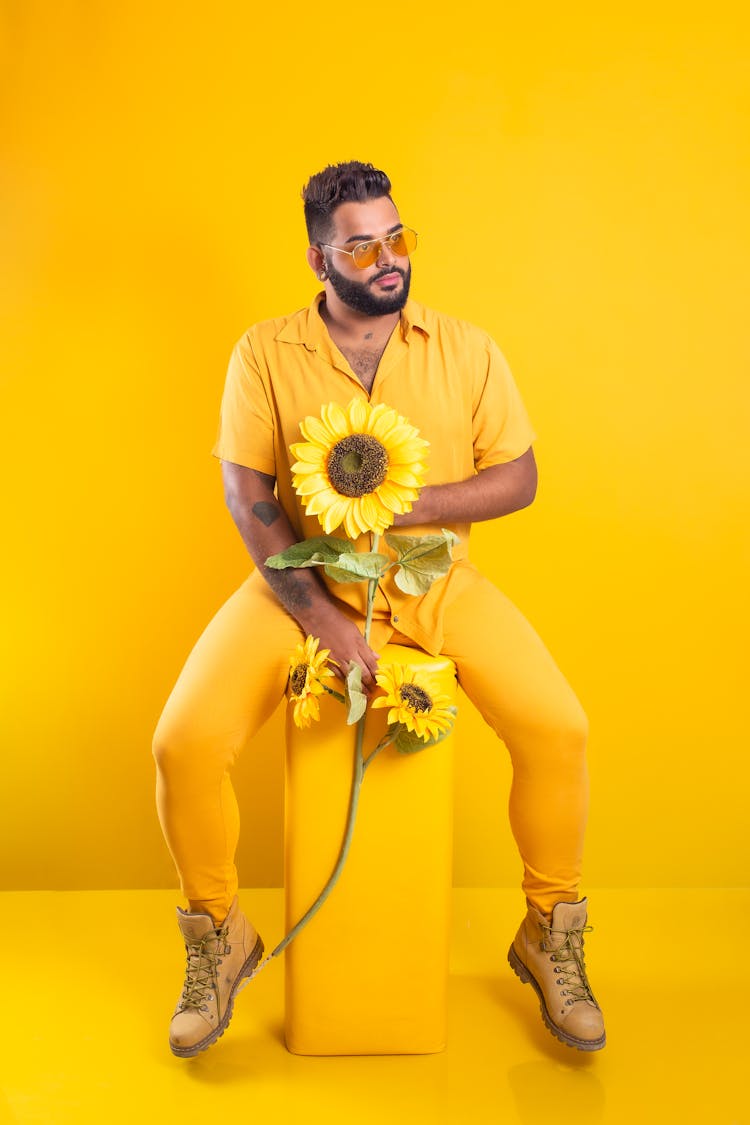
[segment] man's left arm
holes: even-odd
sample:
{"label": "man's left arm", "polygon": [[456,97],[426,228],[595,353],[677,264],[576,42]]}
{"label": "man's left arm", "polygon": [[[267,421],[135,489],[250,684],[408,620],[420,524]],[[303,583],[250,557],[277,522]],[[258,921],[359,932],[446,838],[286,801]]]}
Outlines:
{"label": "man's left arm", "polygon": [[535,497],[537,484],[537,470],[533,451],[530,447],[524,454],[514,460],[483,469],[467,480],[451,483],[424,487],[411,512],[395,517],[394,526],[402,526],[434,524],[440,526],[455,523],[479,522],[506,515],[530,505]]}

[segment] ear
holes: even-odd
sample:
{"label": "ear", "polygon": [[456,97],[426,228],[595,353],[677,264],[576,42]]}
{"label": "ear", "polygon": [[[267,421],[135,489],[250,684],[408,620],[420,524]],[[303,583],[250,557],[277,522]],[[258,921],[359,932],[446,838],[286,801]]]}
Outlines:
{"label": "ear", "polygon": [[323,253],[319,247],[311,245],[307,248],[306,255],[308,264],[319,280],[321,272],[325,270],[325,259]]}

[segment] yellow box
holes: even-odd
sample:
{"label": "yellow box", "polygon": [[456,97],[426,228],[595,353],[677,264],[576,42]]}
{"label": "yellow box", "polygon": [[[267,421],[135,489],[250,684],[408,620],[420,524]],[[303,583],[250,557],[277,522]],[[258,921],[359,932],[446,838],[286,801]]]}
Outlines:
{"label": "yellow box", "polygon": [[[364,774],[351,851],[339,882],[319,912],[285,951],[286,1041],[290,1052],[307,1055],[430,1053],[444,1049],[447,1031],[447,991],[452,851],[452,738],[409,756],[387,747]],[[285,846],[285,898],[287,931],[301,918],[325,884],[338,858],[345,828],[352,782],[356,728],[345,725],[343,707],[328,699],[319,724],[301,732],[287,719]],[[420,665],[434,677],[445,694],[455,697],[455,670],[452,661],[394,644],[382,649],[381,661]],[[385,711],[368,711],[365,757],[385,732]]]}

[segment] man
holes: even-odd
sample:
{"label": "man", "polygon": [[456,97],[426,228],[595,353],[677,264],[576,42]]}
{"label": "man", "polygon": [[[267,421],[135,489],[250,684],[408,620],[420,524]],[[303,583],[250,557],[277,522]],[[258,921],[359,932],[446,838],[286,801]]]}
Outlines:
{"label": "man", "polygon": [[[354,660],[361,666],[364,689],[373,691],[378,648],[390,640],[452,657],[461,686],[508,748],[514,766],[509,818],[523,861],[527,911],[508,954],[513,971],[538,992],[545,1024],[561,1041],[588,1051],[605,1045],[603,1020],[586,978],[582,950],[587,901],[577,899],[587,802],[586,719],[574,695],[538,637],[516,609],[467,559],[470,523],[502,516],[531,504],[537,487],[532,430],[508,367],[492,339],[472,326],[437,313],[409,299],[414,232],[402,224],[387,176],[370,165],[354,162],[328,167],[310,179],[303,192],[310,244],[306,260],[324,287],[307,310],[253,326],[236,345],[230,362],[215,453],[221,459],[226,502],[257,569],[212,620],[187,661],[154,736],[159,815],[189,906],[177,914],[187,951],[186,982],[170,1027],[170,1048],[180,1056],[192,1056],[218,1039],[230,1020],[235,992],[261,959],[263,943],[239,907],[234,857],[240,822],[228,771],[238,754],[278,706],[286,686],[290,654],[305,635],[318,637],[344,676]],[[429,476],[412,510],[393,521],[419,535],[448,527],[459,537],[450,573],[423,596],[406,598],[387,575],[378,588],[370,645],[364,642],[365,583],[336,585],[314,569],[271,571],[264,560],[322,529],[293,490],[290,445],[300,439],[299,422],[332,401],[344,406],[356,397],[395,408],[430,442]]]}

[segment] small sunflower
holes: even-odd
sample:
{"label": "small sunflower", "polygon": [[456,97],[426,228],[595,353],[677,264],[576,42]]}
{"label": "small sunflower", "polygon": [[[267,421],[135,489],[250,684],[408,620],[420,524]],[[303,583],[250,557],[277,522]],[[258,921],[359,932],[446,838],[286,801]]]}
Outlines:
{"label": "small sunflower", "polygon": [[309,515],[317,515],[327,536],[343,523],[346,534],[352,539],[367,531],[379,534],[392,524],[395,515],[409,512],[424,482],[428,442],[419,436],[419,432],[393,409],[383,404],[372,405],[357,397],[344,408],[335,403],[323,406],[320,417],[308,416],[299,426],[305,441],[292,444],[291,451],[297,459],[292,466],[293,484]]}
{"label": "small sunflower", "polygon": [[396,664],[385,665],[376,675],[377,684],[385,691],[385,695],[374,700],[372,708],[390,708],[387,717],[388,726],[400,723],[426,742],[451,729],[454,719],[450,698],[437,690],[432,680],[417,668]]}
{"label": "small sunflower", "polygon": [[302,728],[310,727],[312,721],[320,719],[320,705],[317,697],[326,691],[325,681],[333,677],[327,663],[331,650],[325,649],[318,652],[319,639],[308,636],[303,644],[298,644],[290,659],[289,685],[290,691],[290,699],[294,704],[293,720],[296,726]]}

